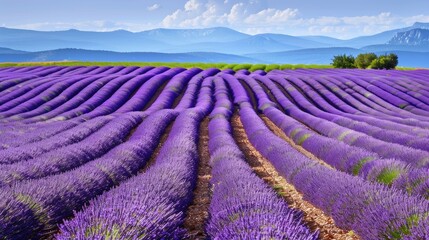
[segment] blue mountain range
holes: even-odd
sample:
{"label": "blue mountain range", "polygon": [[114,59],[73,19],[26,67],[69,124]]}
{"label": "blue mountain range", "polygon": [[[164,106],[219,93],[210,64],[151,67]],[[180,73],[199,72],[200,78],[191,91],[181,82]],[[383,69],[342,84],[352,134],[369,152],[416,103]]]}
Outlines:
{"label": "blue mountain range", "polygon": [[78,60],[83,61],[138,61],[191,62],[282,63],[290,63],[329,64],[334,55],[343,54],[350,54],[355,55],[365,52],[373,52],[380,54],[393,52],[399,54],[399,66],[422,67],[429,67],[429,23],[416,23],[409,27],[382,32],[378,34],[345,40],[324,36],[293,36],[281,34],[264,34],[250,35],[223,27],[200,29],[156,29],[139,32],[131,32],[123,30],[104,32],[81,31],[72,29],[64,31],[40,31],[16,29],[0,27],[0,62],[47,61]]}

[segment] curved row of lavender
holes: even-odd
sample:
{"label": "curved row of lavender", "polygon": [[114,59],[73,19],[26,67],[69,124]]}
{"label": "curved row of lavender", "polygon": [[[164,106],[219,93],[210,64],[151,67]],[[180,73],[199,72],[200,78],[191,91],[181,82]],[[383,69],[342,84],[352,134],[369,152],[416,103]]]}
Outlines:
{"label": "curved row of lavender", "polygon": [[[297,188],[297,190],[303,193],[306,199],[332,216],[337,225],[345,229],[352,229],[364,239],[393,239],[409,237],[427,237],[429,203],[420,197],[409,196],[404,192],[388,188],[378,183],[374,184],[327,167],[306,157],[272,133],[256,113],[251,104],[245,89],[233,75],[222,75],[232,90],[235,103],[239,106],[242,122],[250,141],[258,151],[272,163],[278,172]],[[260,104],[262,108],[270,106],[270,102],[261,99]]]}
{"label": "curved row of lavender", "polygon": [[232,114],[232,105],[226,85],[222,78],[216,78],[214,82],[216,87],[215,94],[216,101],[214,109],[210,115],[209,130],[209,141],[210,161],[212,168],[212,176],[211,183],[214,188],[209,210],[209,218],[206,229],[209,236],[213,239],[300,239],[318,239],[318,234],[310,231],[302,222],[302,213],[290,209],[285,202],[280,199],[273,190],[252,172],[251,168],[247,165],[243,154],[236,144],[231,132],[230,118]]}
{"label": "curved row of lavender", "polygon": [[[209,143],[212,171],[212,197],[205,229],[209,239],[287,238],[292,239],[317,239],[317,233],[308,230],[299,212],[288,208],[286,202],[278,198],[272,189],[253,173],[231,135],[230,118],[234,108],[239,109],[239,115],[250,141],[307,200],[333,217],[337,225],[347,230],[353,230],[363,239],[424,239],[429,237],[428,203],[429,195],[429,74],[428,70],[406,71],[310,70],[256,72],[211,69],[152,67],[26,67],[0,69],[0,238],[11,239],[75,238],[80,239],[116,238],[120,239],[189,238],[182,224],[191,200],[199,161],[197,148],[199,123],[210,113]],[[306,157],[270,131],[258,114],[266,116],[297,144],[330,166],[322,165]],[[148,160],[152,157],[162,135],[169,134],[152,166],[147,166]],[[165,132],[169,125],[173,126],[171,132]]]}

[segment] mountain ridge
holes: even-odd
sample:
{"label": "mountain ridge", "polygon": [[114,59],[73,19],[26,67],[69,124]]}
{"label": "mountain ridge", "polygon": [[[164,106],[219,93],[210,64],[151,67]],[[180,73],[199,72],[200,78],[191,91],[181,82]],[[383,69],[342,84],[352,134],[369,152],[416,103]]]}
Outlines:
{"label": "mountain ridge", "polygon": [[186,61],[197,62],[201,61],[238,62],[285,63],[297,64],[302,63],[316,63],[325,64],[329,63],[334,55],[343,54],[349,54],[356,55],[363,52],[373,52],[381,54],[396,52],[404,56],[399,56],[402,66],[426,65],[412,60],[410,56],[414,56],[421,60],[429,54],[429,27],[429,23],[416,22],[411,26],[387,31],[372,35],[343,40],[325,36],[294,36],[283,34],[264,33],[252,35],[240,32],[230,28],[222,27],[195,29],[171,29],[161,28],[137,32],[122,30],[103,32],[82,31],[74,29],[59,31],[41,31],[14,29],[0,27],[0,61],[26,61],[30,60],[51,61],[59,60],[108,61],[165,61]]}
{"label": "mountain ridge", "polygon": [[428,45],[429,47],[429,29],[417,28],[416,29],[412,29],[404,32],[400,32],[396,34],[395,35],[389,42],[389,44],[394,45],[398,45],[415,46]]}

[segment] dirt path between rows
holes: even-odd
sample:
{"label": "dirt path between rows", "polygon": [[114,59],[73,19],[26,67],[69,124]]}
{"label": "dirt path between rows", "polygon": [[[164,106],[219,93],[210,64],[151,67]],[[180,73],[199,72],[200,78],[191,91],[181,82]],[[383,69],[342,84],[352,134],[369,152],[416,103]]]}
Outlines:
{"label": "dirt path between rows", "polygon": [[351,240],[360,239],[351,232],[346,231],[337,227],[332,218],[324,213],[324,212],[303,199],[303,195],[296,190],[294,186],[290,184],[282,177],[281,177],[272,164],[259,153],[251,144],[248,139],[238,114],[236,112],[232,118],[231,122],[233,129],[233,134],[239,147],[245,155],[248,162],[256,174],[260,177],[276,191],[289,205],[291,207],[301,211],[304,213],[304,220],[313,231],[320,231],[320,239]]}
{"label": "dirt path between rows", "polygon": [[206,239],[207,237],[204,230],[205,226],[205,222],[208,217],[208,209],[210,204],[211,196],[210,184],[211,174],[211,167],[209,163],[210,158],[208,146],[209,135],[208,134],[208,125],[210,119],[206,118],[200,123],[198,148],[199,156],[198,173],[198,177],[195,189],[193,195],[193,200],[187,211],[184,226],[188,233],[189,234],[188,239]]}
{"label": "dirt path between rows", "polygon": [[167,127],[164,131],[164,132],[160,139],[159,140],[158,146],[156,148],[150,158],[145,165],[139,172],[139,173],[143,173],[145,172],[155,163],[156,159],[158,156],[162,147],[167,139],[171,130],[175,120],[173,120]]}
{"label": "dirt path between rows", "polygon": [[263,115],[259,115],[259,116],[264,122],[269,129],[277,136],[281,138],[294,148],[307,157],[331,169],[335,169],[334,168],[308,151],[301,146],[297,144],[290,138],[274,123],[267,117]]}

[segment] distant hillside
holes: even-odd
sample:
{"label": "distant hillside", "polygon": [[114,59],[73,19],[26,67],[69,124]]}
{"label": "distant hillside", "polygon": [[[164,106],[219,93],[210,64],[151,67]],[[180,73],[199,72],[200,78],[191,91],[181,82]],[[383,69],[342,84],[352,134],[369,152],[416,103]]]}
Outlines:
{"label": "distant hillside", "polygon": [[[201,29],[155,29],[135,33],[122,30],[107,32],[96,32],[75,30],[59,31],[38,31],[15,29],[0,27],[0,61],[15,61],[19,62],[28,61],[57,61],[66,60],[89,61],[132,61],[191,62],[215,62],[242,63],[247,62],[303,64],[329,64],[334,55],[345,54],[355,55],[365,52],[373,52],[381,54],[396,52],[400,53],[399,57],[400,65],[413,67],[414,66],[427,67],[429,61],[423,59],[429,55],[429,23],[423,23],[417,22],[411,26],[383,32],[370,36],[365,36],[344,40],[323,36],[293,36],[282,34],[273,34],[269,33],[253,35],[242,33],[228,28],[220,27]],[[412,56],[422,62],[412,60]]]}
{"label": "distant hillside", "polygon": [[[356,56],[361,53],[368,52],[361,49],[349,48],[319,48],[317,49],[307,49],[270,53],[263,53],[251,54],[245,55],[251,58],[256,59],[278,63],[291,63],[298,64],[296,63],[309,64],[331,64],[333,56],[343,54]],[[397,53],[399,60],[399,66],[408,67],[420,67],[429,68],[429,52],[421,52],[403,51],[393,50],[387,52],[392,53]],[[381,55],[387,53],[386,51],[374,51],[377,55]]]}
{"label": "distant hillside", "polygon": [[0,62],[30,62],[53,61],[63,61],[67,60],[84,61],[126,61],[133,62],[131,61],[140,62],[211,62],[252,63],[256,63],[261,61],[249,57],[239,56],[229,54],[225,54],[206,52],[182,53],[164,53],[142,52],[136,52],[124,53],[108,51],[73,49],[60,49],[56,50],[16,54],[12,53],[0,53]]}
{"label": "distant hillside", "polygon": [[429,52],[428,47],[429,46],[421,45],[413,45],[395,44],[381,44],[377,45],[374,45],[366,46],[360,49],[366,52],[384,52],[399,51],[418,52]]}
{"label": "distant hillside", "polygon": [[429,46],[429,30],[425,29],[417,28],[418,29],[414,29],[404,32],[397,33],[389,42],[389,44],[394,45],[399,45],[416,46],[420,46],[424,45],[425,46]]}
{"label": "distant hillside", "polygon": [[8,48],[1,48],[0,46],[0,54],[15,54],[26,53],[25,51],[21,51]]}
{"label": "distant hillside", "polygon": [[171,53],[194,52],[198,51],[241,54],[275,52],[301,49],[333,47],[345,47],[360,48],[388,44],[398,33],[405,32],[415,29],[429,29],[429,23],[416,23],[412,26],[388,31],[369,36],[365,36],[344,40],[323,36],[293,36],[282,34],[274,34],[270,33],[253,35],[245,34],[229,28],[221,27],[198,29],[166,29],[162,28],[133,33],[125,30],[106,32],[78,31],[73,29],[64,31],[39,31],[5,28],[0,26],[0,47],[26,51],[42,51],[67,48],[75,48],[93,50],[101,50],[121,52],[152,52]]}
{"label": "distant hillside", "polygon": [[196,29],[166,29],[162,28],[144,31],[136,34],[144,37],[150,39],[157,41],[161,41],[171,45],[181,45],[194,43],[207,42],[225,42],[234,41],[246,38],[250,36],[250,35],[239,32],[229,28],[223,27],[214,27],[216,28]]}
{"label": "distant hillside", "polygon": [[270,61],[277,63],[291,63],[314,64],[330,64],[332,59],[334,55],[346,54],[349,55],[349,54],[356,55],[363,52],[361,50],[352,48],[316,48],[312,49],[307,49],[287,51],[282,52],[266,53],[261,53],[251,54],[245,55],[252,58],[261,59],[270,59]]}
{"label": "distant hillside", "polygon": [[397,29],[395,29],[383,32],[374,35],[368,36],[364,36],[351,39],[346,41],[345,44],[346,45],[350,47],[354,47],[359,48],[370,45],[382,44],[386,44],[387,43],[398,33],[418,28],[425,29],[429,29],[429,23],[425,23],[417,22],[416,23],[409,27]]}

